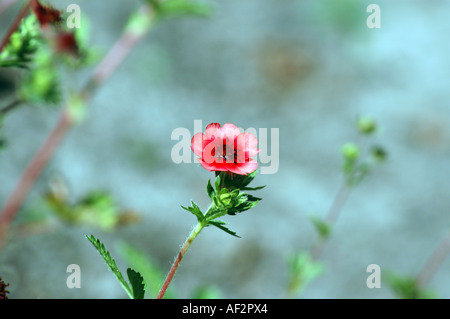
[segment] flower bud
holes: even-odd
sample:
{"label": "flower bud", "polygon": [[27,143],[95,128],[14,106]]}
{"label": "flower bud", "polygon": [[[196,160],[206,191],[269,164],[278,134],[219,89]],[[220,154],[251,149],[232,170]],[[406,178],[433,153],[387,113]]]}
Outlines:
{"label": "flower bud", "polygon": [[384,148],[383,148],[379,146],[374,146],[371,151],[371,153],[375,160],[379,161],[377,162],[381,162],[387,159],[387,153]]}
{"label": "flower bud", "polygon": [[223,193],[225,194],[220,194],[219,197],[220,202],[225,206],[229,206],[231,203],[232,197],[230,193]]}
{"label": "flower bud", "polygon": [[342,146],[341,151],[342,154],[346,160],[353,161],[357,160],[359,158],[360,152],[358,146],[352,143],[347,143]]}
{"label": "flower bud", "polygon": [[377,127],[376,124],[376,123],[372,118],[365,116],[360,118],[359,118],[357,122],[357,127],[359,132],[366,135],[369,135],[375,132]]}

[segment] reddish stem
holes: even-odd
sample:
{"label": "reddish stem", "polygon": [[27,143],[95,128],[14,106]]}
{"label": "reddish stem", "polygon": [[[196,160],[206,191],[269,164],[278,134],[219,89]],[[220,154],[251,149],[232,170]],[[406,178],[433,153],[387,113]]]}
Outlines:
{"label": "reddish stem", "polygon": [[47,139],[38,151],[24,172],[16,188],[6,203],[0,216],[0,248],[9,227],[22,203],[36,180],[43,170],[61,142],[65,134],[70,127],[71,121],[66,110],[61,115],[55,127]]}
{"label": "reddish stem", "polygon": [[438,245],[421,270],[417,276],[416,281],[419,287],[423,288],[428,285],[428,284],[434,275],[448,256],[450,252],[450,233],[448,233],[442,240]]}
{"label": "reddish stem", "polygon": [[[63,111],[55,127],[43,145],[38,151],[24,172],[18,184],[9,198],[6,204],[0,213],[0,248],[1,248],[10,225],[23,202],[34,184],[60,144],[67,132],[73,124],[73,119],[70,118],[69,106],[66,106]],[[89,101],[96,89],[109,78],[130,52],[133,47],[145,36],[146,32],[130,32],[130,30],[126,30],[107,54],[94,71],[87,84],[78,95],[86,105]],[[148,14],[148,19],[153,18],[152,12],[149,10],[147,5],[143,5],[140,11],[144,14]]]}
{"label": "reddish stem", "polygon": [[205,226],[205,223],[198,223],[196,227],[194,228],[181,249],[176,258],[166,278],[166,279],[157,296],[156,299],[162,299],[164,296],[174,276],[183,257],[186,253],[189,247],[193,241],[198,235]]}

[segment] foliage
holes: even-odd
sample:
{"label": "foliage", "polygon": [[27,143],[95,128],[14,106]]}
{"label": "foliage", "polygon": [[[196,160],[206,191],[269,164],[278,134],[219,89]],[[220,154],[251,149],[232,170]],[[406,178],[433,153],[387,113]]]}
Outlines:
{"label": "foliage", "polygon": [[145,294],[145,286],[143,278],[141,274],[134,270],[130,268],[127,269],[127,273],[129,284],[124,278],[122,274],[118,268],[116,262],[111,256],[109,252],[105,247],[103,243],[92,235],[86,237],[93,245],[97,250],[105,262],[108,267],[115,276],[131,299],[143,299]]}
{"label": "foliage", "polygon": [[322,274],[324,270],[324,266],[321,262],[315,261],[311,258],[310,254],[305,252],[301,252],[292,256],[288,261],[290,278],[289,282],[288,293],[298,293],[304,290],[309,283]]}
{"label": "foliage", "polygon": [[416,278],[408,276],[404,276],[398,275],[392,272],[387,272],[385,276],[383,277],[392,290],[398,298],[405,299],[432,299],[437,298],[435,293],[426,289],[421,288],[418,284]]}
{"label": "foliage", "polygon": [[196,217],[198,222],[207,226],[214,226],[223,231],[235,237],[239,237],[235,232],[225,227],[226,222],[216,219],[228,215],[235,215],[253,208],[262,199],[243,192],[240,189],[251,190],[256,190],[265,187],[250,188],[246,186],[255,178],[257,172],[256,170],[250,174],[244,175],[230,174],[226,172],[220,172],[217,176],[213,187],[209,180],[207,184],[207,193],[211,200],[211,204],[206,213],[203,213],[196,203],[191,200],[191,206],[186,207],[182,206],[182,208],[190,212]]}

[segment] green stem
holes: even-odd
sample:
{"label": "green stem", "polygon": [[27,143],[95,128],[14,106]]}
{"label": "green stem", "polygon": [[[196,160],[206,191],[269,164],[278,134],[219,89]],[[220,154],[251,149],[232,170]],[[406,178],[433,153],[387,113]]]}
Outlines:
{"label": "green stem", "polygon": [[182,259],[186,253],[188,249],[194,240],[199,234],[206,225],[206,221],[202,221],[204,222],[199,222],[196,226],[192,231],[189,236],[186,240],[176,258],[167,276],[165,281],[156,298],[157,299],[162,299],[172,280],[177,270]]}

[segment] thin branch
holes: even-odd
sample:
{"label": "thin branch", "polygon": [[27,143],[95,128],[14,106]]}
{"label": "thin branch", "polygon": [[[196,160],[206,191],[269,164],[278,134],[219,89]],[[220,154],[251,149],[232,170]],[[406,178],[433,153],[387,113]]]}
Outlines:
{"label": "thin branch", "polygon": [[[351,191],[351,187],[347,186],[344,182],[340,187],[326,216],[325,221],[329,227],[333,227],[337,220],[349,196]],[[319,258],[323,250],[326,243],[325,239],[320,238],[311,248],[310,252],[311,256],[315,260]]]}
{"label": "thin branch", "polygon": [[450,253],[450,233],[448,233],[439,244],[436,248],[419,273],[416,278],[416,281],[419,287],[422,288],[426,287],[434,275]]}
{"label": "thin branch", "polygon": [[[66,104],[59,118],[55,127],[45,142],[37,152],[24,172],[19,182],[4,206],[0,213],[0,249],[3,244],[11,223],[32,187],[61,143],[66,134],[75,122],[71,117],[69,111],[70,105]],[[86,85],[79,93],[79,98],[86,104],[88,103],[98,87],[104,83],[109,78],[130,52],[135,45],[138,44],[149,30],[149,28],[140,32],[133,32],[127,29],[123,33],[116,43],[94,71]],[[138,11],[149,19],[153,19],[154,15],[152,10],[145,4]]]}
{"label": "thin branch", "polygon": [[205,226],[205,223],[199,222],[195,228],[194,228],[182,247],[175,260],[166,278],[166,279],[157,296],[156,299],[162,299],[164,296],[177,270],[182,259],[186,253],[188,249],[194,240]]}

